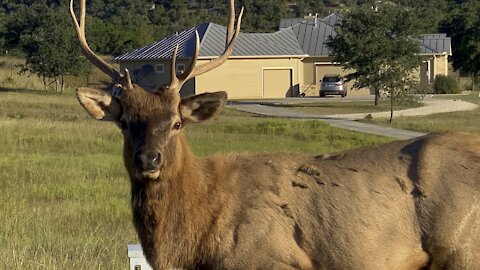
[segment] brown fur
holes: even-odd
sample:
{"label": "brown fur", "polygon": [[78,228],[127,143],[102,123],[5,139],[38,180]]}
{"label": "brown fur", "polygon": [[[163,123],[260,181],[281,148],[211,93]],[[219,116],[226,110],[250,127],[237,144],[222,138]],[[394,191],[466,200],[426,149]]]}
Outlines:
{"label": "brown fur", "polygon": [[[187,122],[193,119],[206,119],[212,116],[225,101],[223,93],[203,94],[181,102],[178,94],[167,91],[160,94],[143,93],[136,89],[122,97],[119,101],[112,100],[111,106],[121,106],[123,114],[115,117],[129,119],[140,131],[124,130],[125,140],[124,161],[131,178],[133,218],[145,255],[154,269],[184,268],[189,269],[418,269],[425,267],[432,269],[480,269],[480,136],[458,133],[433,134],[420,138],[361,148],[341,153],[316,156],[282,153],[216,155],[205,158],[196,158],[190,151],[182,130],[176,131],[170,128],[177,119]],[[140,149],[151,149],[159,150],[164,160],[158,179],[138,178],[133,158]],[[90,90],[79,90],[79,99],[93,96]],[[92,115],[98,108],[92,109],[94,102],[85,107]],[[101,96],[99,109],[109,101]],[[108,111],[119,111],[103,108],[108,120],[112,118]]]}

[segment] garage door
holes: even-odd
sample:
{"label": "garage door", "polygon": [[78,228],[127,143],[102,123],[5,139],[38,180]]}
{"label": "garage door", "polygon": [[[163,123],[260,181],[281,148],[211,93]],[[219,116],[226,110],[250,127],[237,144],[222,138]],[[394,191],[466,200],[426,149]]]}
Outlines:
{"label": "garage door", "polygon": [[[319,81],[323,78],[325,74],[338,74],[342,76],[344,76],[348,74],[353,73],[353,70],[343,70],[343,69],[340,65],[336,65],[329,63],[317,63],[315,67],[316,77],[316,81],[317,89],[319,89],[321,84]],[[353,86],[356,80],[352,80],[347,83],[347,87],[349,91],[349,95],[368,95],[372,94],[368,88],[357,89],[354,91],[350,91],[350,90]]]}
{"label": "garage door", "polygon": [[292,97],[292,75],[290,69],[267,69],[263,71],[263,98],[277,98]]}
{"label": "garage door", "polygon": [[317,64],[316,67],[316,84],[319,85],[320,85],[319,80],[323,79],[324,75],[329,74],[338,74],[343,76],[345,73],[342,69],[342,67],[338,65],[328,64]]}

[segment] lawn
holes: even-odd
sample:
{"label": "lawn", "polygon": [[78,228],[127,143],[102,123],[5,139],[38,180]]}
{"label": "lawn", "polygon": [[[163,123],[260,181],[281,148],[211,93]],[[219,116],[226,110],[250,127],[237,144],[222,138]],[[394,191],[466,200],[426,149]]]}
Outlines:
{"label": "lawn", "polygon": [[[298,111],[312,114],[321,115],[351,114],[352,113],[368,113],[383,112],[390,111],[390,102],[387,100],[380,100],[379,104],[376,107],[372,101],[338,101],[318,102],[312,103],[290,104],[264,104],[266,105],[283,107],[290,110]],[[411,103],[402,105],[394,106],[395,110],[399,110],[418,107],[422,106],[422,104],[417,102],[413,102]]]}
{"label": "lawn", "polygon": [[[0,204],[0,269],[128,269],[126,245],[137,241],[131,220],[129,205],[129,182],[122,164],[121,154],[122,140],[120,133],[113,124],[91,120],[77,102],[73,94],[56,95],[32,90],[12,93],[5,88],[0,93],[0,180],[3,197]],[[257,118],[231,110],[226,110],[218,118],[201,125],[194,125],[186,127],[191,148],[198,155],[204,156],[217,152],[246,151],[258,152],[269,151],[291,151],[315,154],[347,149],[363,145],[385,142],[391,139],[336,129],[318,121],[304,121]]]}
{"label": "lawn", "polygon": [[[37,89],[43,89],[43,81],[37,76],[33,74],[19,74],[20,69],[19,65],[23,64],[24,60],[18,57],[0,56],[0,91],[6,91],[29,92],[33,91],[38,92]],[[65,76],[65,82],[67,86],[71,86],[73,88],[67,88],[66,91],[72,92],[72,89],[79,86],[84,86],[88,84],[100,84],[106,82],[110,82],[110,78],[99,70],[93,67],[91,71],[88,75],[78,77],[76,76]],[[52,90],[54,85],[48,80],[48,89]],[[118,68],[118,64],[114,63],[110,63],[115,67]],[[106,57],[105,58],[106,61],[111,60]]]}
{"label": "lawn", "polygon": [[[447,131],[460,131],[476,133],[480,133],[480,108],[472,111],[454,112],[412,117],[400,117],[394,118],[393,123],[388,123],[388,119],[375,119],[371,122],[398,128],[424,132]],[[468,95],[443,95],[436,97],[438,98],[455,99],[480,104],[479,92],[472,92]]]}

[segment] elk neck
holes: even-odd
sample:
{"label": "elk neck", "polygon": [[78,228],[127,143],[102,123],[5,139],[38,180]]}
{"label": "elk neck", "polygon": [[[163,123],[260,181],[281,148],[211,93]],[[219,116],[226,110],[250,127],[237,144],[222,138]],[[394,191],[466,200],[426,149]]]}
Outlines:
{"label": "elk neck", "polygon": [[[162,172],[159,181],[137,181],[132,178],[132,206],[134,221],[141,242],[147,258],[157,258],[167,257],[172,262],[188,259],[193,264],[198,259],[190,256],[197,253],[200,248],[200,240],[208,236],[209,232],[214,224],[214,212],[218,204],[215,197],[210,194],[215,187],[209,172],[213,165],[193,155],[188,146],[185,137],[182,132],[178,137],[177,147],[175,157],[175,162]],[[162,243],[170,243],[170,241],[176,242],[178,246],[182,246],[183,252]],[[163,256],[154,256],[161,253]],[[178,235],[183,235],[179,239]]]}

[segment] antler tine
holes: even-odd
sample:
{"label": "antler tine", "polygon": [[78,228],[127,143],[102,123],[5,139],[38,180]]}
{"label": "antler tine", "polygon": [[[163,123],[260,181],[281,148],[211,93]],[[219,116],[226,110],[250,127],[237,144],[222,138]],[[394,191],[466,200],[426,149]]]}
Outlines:
{"label": "antler tine", "polygon": [[[244,9],[243,6],[238,17],[237,22],[235,28],[235,9],[234,0],[230,0],[230,19],[226,37],[226,48],[223,54],[217,58],[214,59],[209,62],[204,64],[197,67],[195,65],[198,59],[199,52],[200,48],[200,43],[199,38],[198,31],[196,31],[196,43],[194,55],[191,62],[189,69],[177,78],[174,72],[175,69],[172,69],[172,73],[174,74],[176,78],[171,80],[171,85],[176,83],[180,83],[180,86],[185,82],[190,79],[205,73],[216,68],[224,63],[232,53],[235,42],[240,32],[241,21],[242,19]],[[174,61],[172,58],[172,62]],[[179,88],[176,89],[180,90]]]}
{"label": "antler tine", "polygon": [[195,32],[196,38],[195,49],[193,57],[189,67],[185,72],[178,77],[178,79],[180,82],[188,80],[188,79],[192,77],[188,77],[192,74],[192,72],[195,68],[198,59],[200,48],[200,40],[199,35],[197,29]]}
{"label": "antler tine", "polygon": [[88,60],[97,67],[110,77],[116,82],[123,77],[120,72],[117,71],[110,65],[93,52],[86,41],[85,30],[86,4],[86,0],[82,0],[80,4],[80,24],[78,21],[74,11],[74,0],[70,0],[70,14],[77,36],[79,43],[83,53]]}
{"label": "antler tine", "polygon": [[170,84],[171,86],[177,84],[179,81],[176,74],[176,60],[179,47],[179,45],[177,44],[174,50],[171,61],[171,74]]}
{"label": "antler tine", "polygon": [[[230,16],[229,23],[226,40],[226,46],[228,46],[228,45],[232,39],[234,34],[234,30],[235,14],[235,9],[234,0],[230,0]],[[242,6],[242,10],[241,14],[243,12],[243,8]]]}

